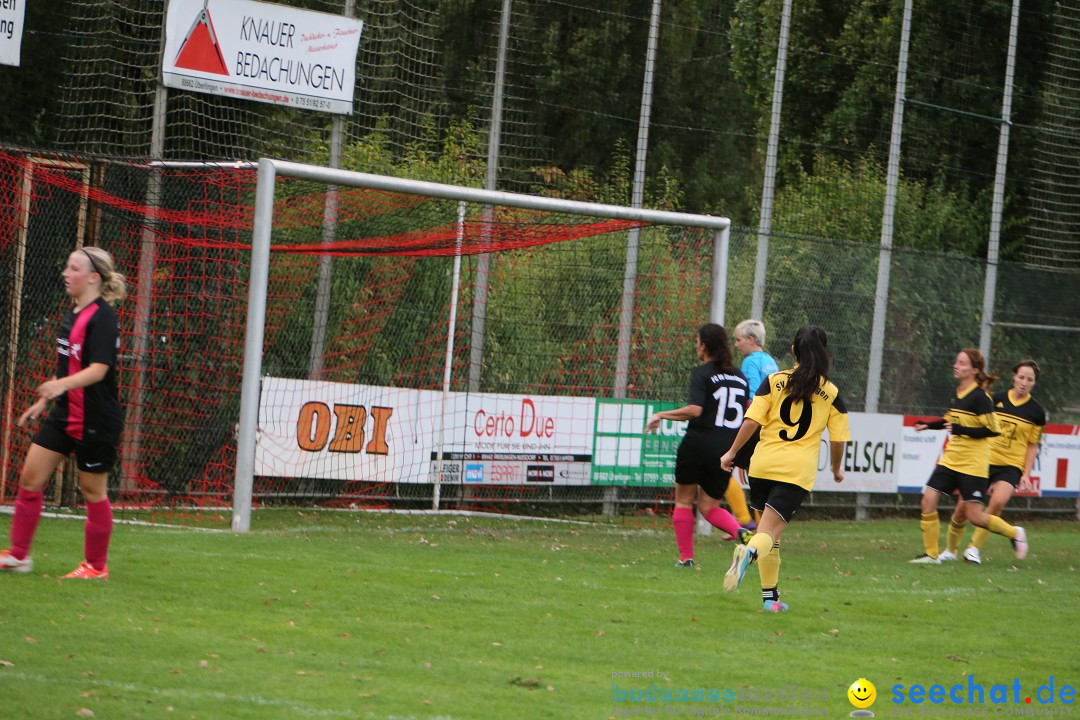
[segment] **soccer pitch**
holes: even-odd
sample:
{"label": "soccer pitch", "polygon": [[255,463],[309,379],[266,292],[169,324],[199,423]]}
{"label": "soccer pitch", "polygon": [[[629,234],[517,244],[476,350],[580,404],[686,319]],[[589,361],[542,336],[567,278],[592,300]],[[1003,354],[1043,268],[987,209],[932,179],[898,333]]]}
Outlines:
{"label": "soccer pitch", "polygon": [[[643,526],[625,518],[582,524],[478,518],[280,510],[255,513],[252,533],[243,536],[119,524],[114,532],[108,583],[55,580],[81,560],[82,522],[44,519],[34,547],[35,573],[0,576],[0,718],[74,718],[578,718],[743,715],[751,710],[846,717],[853,709],[846,689],[861,677],[876,685],[875,716],[957,710],[993,715],[1030,709],[1074,710],[1058,700],[1063,687],[1080,685],[1078,609],[1080,538],[1075,522],[1027,522],[1032,554],[1018,563],[1004,539],[990,537],[982,565],[911,566],[906,561],[921,551],[918,520],[796,521],[784,537],[780,591],[792,610],[783,615],[762,613],[755,567],[736,594],[721,590],[732,546],[715,537],[697,538],[698,570],[676,570],[674,537],[662,519]],[[893,704],[894,686],[963,686],[963,703]],[[1053,682],[1054,704],[1039,704],[1036,689]],[[1007,703],[990,704],[992,686],[1008,686]],[[983,687],[985,705],[968,703],[969,684]],[[0,532],[7,534],[11,517],[2,516]]]}

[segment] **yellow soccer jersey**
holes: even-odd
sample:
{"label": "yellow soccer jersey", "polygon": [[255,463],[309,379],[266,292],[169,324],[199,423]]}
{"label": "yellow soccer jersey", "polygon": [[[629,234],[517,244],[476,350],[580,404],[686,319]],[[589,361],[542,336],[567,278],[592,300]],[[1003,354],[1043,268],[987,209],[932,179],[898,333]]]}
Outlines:
{"label": "yellow soccer jersey", "polygon": [[1028,445],[1039,445],[1047,418],[1043,408],[1029,395],[1021,403],[1014,402],[1012,390],[996,393],[991,397],[1001,434],[992,440],[991,447],[990,464],[1016,467],[1023,471],[1025,467]]}
{"label": "yellow soccer jersey", "polygon": [[[955,471],[978,477],[988,477],[991,442],[1000,431],[990,395],[974,384],[962,393],[954,393],[944,420],[956,426],[949,437],[940,464]],[[969,431],[975,432],[976,436],[967,435]]]}
{"label": "yellow soccer jersey", "polygon": [[791,483],[812,491],[816,476],[821,437],[827,426],[831,441],[847,441],[851,439],[846,408],[835,385],[825,379],[809,404],[793,400],[784,391],[793,370],[785,370],[768,375],[767,382],[761,384],[745,416],[762,425],[760,440],[751,459],[749,473],[752,477]]}

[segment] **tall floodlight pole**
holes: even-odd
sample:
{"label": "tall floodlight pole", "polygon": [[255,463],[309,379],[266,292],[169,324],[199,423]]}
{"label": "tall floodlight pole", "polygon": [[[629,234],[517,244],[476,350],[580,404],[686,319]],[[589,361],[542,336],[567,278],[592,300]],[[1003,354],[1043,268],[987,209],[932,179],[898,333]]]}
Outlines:
{"label": "tall floodlight pole", "polygon": [[[633,228],[628,231],[626,257],[618,334],[614,391],[615,398],[625,398],[627,394],[634,314],[634,297],[636,286],[640,229]],[[661,0],[653,0],[649,31],[638,129],[634,175],[632,185],[631,208],[643,208],[646,161],[653,92],[655,61],[658,44]]]}
{"label": "tall floodlight pole", "polygon": [[769,133],[759,223],[757,251],[752,299],[751,316],[756,319],[764,319],[764,299],[776,180],[780,126],[793,0],[785,0],[783,5],[775,71]]}
{"label": "tall floodlight pole", "polygon": [[[488,143],[487,163],[485,178],[485,190],[492,191],[496,190],[499,158],[509,29],[511,10],[511,0],[503,0],[501,15],[498,51]],[[471,333],[468,391],[479,393],[483,371],[483,350],[484,346],[491,259],[488,253],[478,255],[474,291]],[[481,230],[483,241],[489,241],[494,217],[493,207],[488,205],[483,208]]]}
{"label": "tall floodlight pole", "polygon": [[[322,375],[332,284],[332,257],[324,254],[320,259],[315,308],[309,358],[309,379],[316,379]],[[329,186],[325,195],[322,231],[322,239],[325,244],[332,243],[336,236],[338,213],[338,192],[336,186]],[[332,119],[329,166],[336,169],[341,167],[346,121],[346,116],[336,113]],[[355,0],[346,0],[343,16],[352,19],[355,15]]]}
{"label": "tall floodlight pole", "polygon": [[894,101],[894,108],[890,140],[880,244],[866,393],[865,413],[877,413],[880,393],[882,360],[888,300],[894,231],[894,221],[899,182],[901,147],[913,0],[905,0],[902,21]]}
{"label": "tall floodlight pole", "polygon": [[991,213],[980,339],[979,350],[989,362],[1000,246],[1000,240],[1011,121],[1011,111],[1018,30],[1020,0],[1013,0],[999,137]]}
{"label": "tall floodlight pole", "polygon": [[[150,346],[153,333],[151,322],[156,256],[156,237],[158,212],[162,194],[162,170],[155,169],[149,176],[147,184],[145,221],[141,235],[135,297],[134,330],[133,335],[134,347],[135,375],[131,398],[131,413],[127,421],[130,430],[129,438],[122,448],[121,485],[124,490],[134,489],[136,476],[143,472],[141,443]],[[163,159],[164,151],[168,92],[158,71],[151,125],[150,158]],[[168,15],[168,2],[163,9],[159,56],[164,54],[166,20]]]}

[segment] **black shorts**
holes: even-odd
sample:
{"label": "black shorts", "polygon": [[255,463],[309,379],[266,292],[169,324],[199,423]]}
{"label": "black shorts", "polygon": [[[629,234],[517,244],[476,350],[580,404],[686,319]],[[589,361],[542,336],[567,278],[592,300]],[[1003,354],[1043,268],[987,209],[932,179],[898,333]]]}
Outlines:
{"label": "black shorts", "polygon": [[34,438],[33,443],[65,456],[74,451],[76,458],[76,463],[79,470],[95,473],[108,473],[113,469],[117,458],[117,445],[110,442],[87,442],[74,439],[55,423],[47,420],[41,426]]}
{"label": "black shorts", "polygon": [[1018,487],[1020,479],[1023,473],[1021,469],[1013,466],[990,465],[988,483],[991,487],[996,482],[1002,481],[1007,482],[1015,489]]}
{"label": "black shorts", "polygon": [[772,508],[784,521],[789,523],[796,512],[809,494],[807,490],[796,484],[767,479],[751,477],[749,478],[750,490],[750,507],[760,512],[764,512],[766,506]]}
{"label": "black shorts", "polygon": [[717,500],[723,499],[730,480],[730,473],[721,468],[720,457],[715,451],[699,447],[696,443],[684,441],[678,446],[675,469],[675,482],[681,485],[698,485],[710,497]]}
{"label": "black shorts", "polygon": [[962,500],[968,502],[979,502],[985,505],[988,488],[988,479],[959,472],[938,464],[925,485],[945,495],[951,495],[954,491],[959,490]]}

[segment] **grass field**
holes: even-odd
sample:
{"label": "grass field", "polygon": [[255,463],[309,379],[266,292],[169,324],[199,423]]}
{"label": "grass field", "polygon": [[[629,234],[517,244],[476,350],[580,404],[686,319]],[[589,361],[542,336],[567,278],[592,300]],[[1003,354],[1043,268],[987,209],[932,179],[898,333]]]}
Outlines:
{"label": "grass field", "polygon": [[[917,520],[795,523],[785,536],[781,590],[792,611],[782,615],[762,613],[755,568],[736,594],[720,589],[732,546],[715,538],[698,538],[698,571],[674,569],[674,540],[668,526],[606,520],[580,525],[479,518],[263,511],[247,536],[122,525],[115,528],[108,583],[55,581],[81,560],[82,522],[43,519],[34,549],[35,573],[0,576],[0,718],[298,718],[608,718],[633,712],[687,716],[793,706],[778,699],[792,688],[828,699],[793,703],[845,717],[853,710],[845,691],[859,677],[877,685],[876,716],[895,715],[891,687],[963,683],[1023,685],[1021,703],[1042,684],[1080,686],[1080,535],[1074,522],[1029,523],[1032,555],[1015,562],[1006,541],[993,536],[984,550],[984,565],[910,566],[920,546]],[[651,687],[663,689],[715,688],[741,698],[754,691],[757,702],[615,702],[614,692]],[[0,516],[0,532],[6,537],[11,517]],[[645,671],[654,677],[618,677],[614,674]]]}

